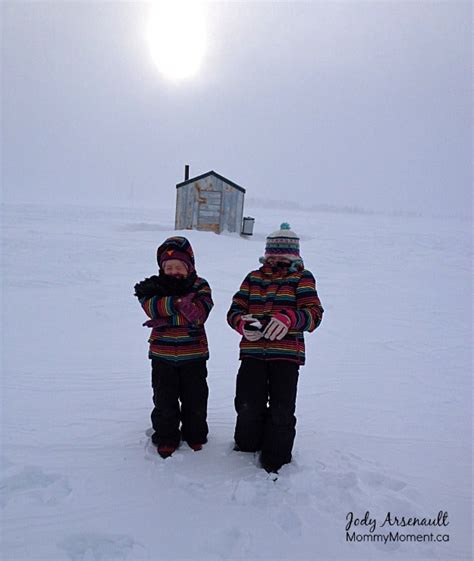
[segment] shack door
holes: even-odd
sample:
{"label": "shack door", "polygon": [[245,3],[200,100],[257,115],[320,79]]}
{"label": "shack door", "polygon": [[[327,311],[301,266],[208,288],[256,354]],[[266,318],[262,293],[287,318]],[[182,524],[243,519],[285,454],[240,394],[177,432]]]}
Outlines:
{"label": "shack door", "polygon": [[198,202],[198,219],[197,230],[208,230],[220,233],[221,210],[222,196],[222,192],[213,192],[201,190],[199,193]]}

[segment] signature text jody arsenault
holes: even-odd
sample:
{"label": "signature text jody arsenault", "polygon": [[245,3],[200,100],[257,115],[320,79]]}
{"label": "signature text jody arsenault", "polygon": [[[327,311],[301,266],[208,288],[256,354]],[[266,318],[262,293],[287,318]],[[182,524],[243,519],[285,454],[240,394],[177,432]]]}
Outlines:
{"label": "signature text jody arsenault", "polygon": [[371,516],[370,511],[366,511],[363,516],[358,516],[352,511],[347,513],[346,518],[347,523],[345,528],[347,532],[352,529],[356,529],[360,531],[364,528],[372,534],[378,528],[396,527],[397,528],[416,527],[420,528],[427,527],[447,527],[449,523],[447,511],[439,511],[437,515],[430,517],[396,515],[390,512],[387,512],[380,524],[376,517]]}

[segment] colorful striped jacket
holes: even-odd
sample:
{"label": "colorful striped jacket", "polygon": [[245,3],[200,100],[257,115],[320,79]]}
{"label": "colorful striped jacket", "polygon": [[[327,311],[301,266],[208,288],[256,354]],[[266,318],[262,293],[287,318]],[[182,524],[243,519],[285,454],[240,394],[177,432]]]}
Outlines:
{"label": "colorful striped jacket", "polygon": [[240,343],[240,359],[251,358],[270,360],[290,360],[301,365],[305,364],[305,348],[303,331],[311,332],[318,327],[321,322],[324,311],[317,293],[315,280],[311,272],[305,269],[292,272],[286,270],[275,272],[267,265],[263,265],[260,269],[250,272],[243,281],[239,291],[234,295],[231,306],[227,315],[227,320],[230,326],[237,330],[242,315],[251,314],[259,319],[289,309],[293,322],[287,334],[283,339],[271,341],[263,338],[253,342],[249,341],[243,337]]}
{"label": "colorful striped jacket", "polygon": [[196,293],[193,303],[197,306],[200,312],[200,319],[194,322],[190,321],[176,309],[175,304],[176,296],[153,297],[140,300],[142,307],[149,318],[154,319],[164,319],[167,323],[162,326],[153,328],[149,339],[149,357],[175,363],[200,359],[208,360],[209,356],[208,344],[204,324],[213,306],[211,291],[209,284],[205,279],[197,277],[190,291]]}

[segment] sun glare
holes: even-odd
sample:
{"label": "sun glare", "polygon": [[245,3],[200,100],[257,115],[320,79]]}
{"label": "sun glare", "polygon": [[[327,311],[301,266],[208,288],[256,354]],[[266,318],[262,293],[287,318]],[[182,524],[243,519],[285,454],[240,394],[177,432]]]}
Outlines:
{"label": "sun glare", "polygon": [[152,3],[148,32],[148,40],[152,57],[161,73],[170,79],[179,80],[193,77],[198,73],[204,56],[206,45],[206,30],[205,11],[202,2],[195,0],[160,0]]}

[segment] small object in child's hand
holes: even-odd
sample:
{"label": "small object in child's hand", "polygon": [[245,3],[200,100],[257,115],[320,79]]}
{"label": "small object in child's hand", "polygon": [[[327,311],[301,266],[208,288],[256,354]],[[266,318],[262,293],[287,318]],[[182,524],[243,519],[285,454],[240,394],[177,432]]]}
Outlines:
{"label": "small object in child's hand", "polygon": [[248,331],[259,331],[263,329],[264,325],[262,322],[251,314],[246,314],[241,317],[241,319],[244,323],[243,328]]}
{"label": "small object in child's hand", "polygon": [[245,325],[245,329],[251,331],[257,331],[261,330],[263,326],[261,322],[258,320],[256,320],[252,322]]}

